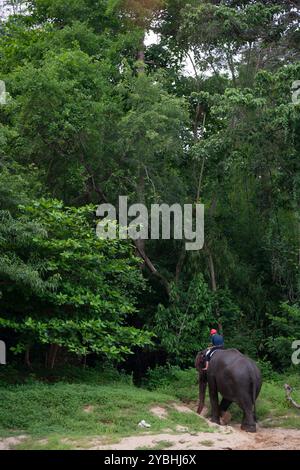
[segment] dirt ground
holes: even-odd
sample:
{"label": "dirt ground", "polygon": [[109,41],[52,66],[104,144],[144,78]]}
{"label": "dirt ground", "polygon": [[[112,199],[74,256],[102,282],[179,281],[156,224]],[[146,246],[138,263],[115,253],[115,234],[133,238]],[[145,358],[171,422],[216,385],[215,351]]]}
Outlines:
{"label": "dirt ground", "polygon": [[[204,410],[203,417],[214,432],[209,432],[189,433],[186,429],[176,435],[166,430],[166,432],[154,435],[149,432],[142,435],[128,437],[121,440],[119,443],[111,445],[101,445],[96,439],[92,443],[90,450],[131,450],[143,448],[149,448],[175,450],[300,450],[300,430],[287,429],[281,428],[263,428],[258,425],[256,433],[248,433],[240,429],[240,425],[224,425],[220,426],[212,423],[205,417],[207,410]],[[158,406],[151,409],[153,414],[163,419],[166,415],[166,410],[162,407]],[[184,405],[173,404],[177,411],[183,412],[194,413],[191,409]],[[230,414],[225,417],[224,422],[230,420]]]}
{"label": "dirt ground", "polygon": [[132,450],[142,448],[157,448],[160,442],[168,443],[171,445],[159,447],[162,451],[163,449],[174,450],[296,450],[300,449],[300,431],[285,429],[258,429],[257,434],[250,434],[233,427],[226,426],[226,430],[213,433],[199,433],[195,435],[184,433],[176,435],[168,433],[164,433],[155,435],[143,435],[128,437],[123,439],[117,444],[102,446],[96,440],[92,443],[91,450]]}
{"label": "dirt ground", "polygon": [[[183,427],[178,426],[176,435],[167,429],[163,432],[159,434],[152,434],[150,429],[139,435],[123,438],[120,442],[108,445],[103,445],[103,437],[100,436],[92,438],[88,446],[88,450],[133,450],[137,449],[182,450],[300,450],[300,430],[277,428],[263,428],[258,425],[256,433],[248,433],[240,429],[240,425],[225,425],[219,426],[204,418],[210,427],[214,428],[214,432],[209,432],[189,433],[188,429]],[[0,450],[6,450],[14,448],[17,444],[21,443],[27,436],[23,435],[22,436],[0,439]],[[152,408],[151,412],[163,420],[168,412],[161,406],[157,406]],[[178,411],[183,412],[194,413],[191,409],[184,405],[173,404]],[[76,449],[80,448],[75,445]]]}
{"label": "dirt ground", "polygon": [[20,435],[22,436],[5,438],[0,439],[0,450],[8,450],[12,449],[17,445],[27,438],[27,436],[25,435]]}

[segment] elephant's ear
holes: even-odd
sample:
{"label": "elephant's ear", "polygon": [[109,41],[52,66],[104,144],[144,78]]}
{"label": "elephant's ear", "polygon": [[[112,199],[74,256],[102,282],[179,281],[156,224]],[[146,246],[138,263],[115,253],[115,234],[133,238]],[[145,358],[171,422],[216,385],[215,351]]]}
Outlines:
{"label": "elephant's ear", "polygon": [[199,352],[196,357],[195,362],[195,367],[199,372],[202,368],[203,364],[203,353],[201,352]]}

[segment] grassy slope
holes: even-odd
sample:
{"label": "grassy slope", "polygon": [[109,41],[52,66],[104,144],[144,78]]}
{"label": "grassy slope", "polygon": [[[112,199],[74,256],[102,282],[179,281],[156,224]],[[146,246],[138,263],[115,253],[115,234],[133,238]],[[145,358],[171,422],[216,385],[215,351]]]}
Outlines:
{"label": "grassy slope", "polygon": [[[0,436],[17,436],[23,433],[31,437],[18,448],[34,449],[55,448],[64,449],[87,446],[93,436],[103,436],[103,443],[114,442],[124,436],[138,434],[146,431],[136,426],[143,418],[151,424],[150,433],[157,433],[167,428],[175,432],[178,425],[188,427],[190,432],[201,431],[208,431],[206,423],[196,415],[178,412],[170,405],[175,401],[194,402],[197,398],[196,374],[194,370],[186,371],[173,370],[170,374],[160,374],[160,380],[150,384],[151,390],[133,387],[130,377],[121,375],[104,376],[94,371],[81,372],[71,378],[57,375],[53,380],[64,380],[52,384],[39,382],[31,378],[31,382],[18,385],[0,384]],[[283,385],[285,381],[296,387],[298,391],[293,397],[300,402],[300,379],[295,375],[275,382],[265,382],[257,407],[259,420],[265,425],[271,425],[300,428],[300,412],[290,407],[285,399]],[[150,413],[150,407],[162,405],[169,410],[167,419],[162,420]],[[240,421],[240,411],[233,406],[233,421]]]}
{"label": "grassy slope", "polygon": [[[125,436],[143,433],[146,429],[139,428],[138,423],[143,419],[151,424],[150,433],[157,433],[166,428],[175,432],[178,425],[188,427],[189,432],[210,431],[204,420],[193,414],[180,413],[173,408],[172,403],[178,401],[174,394],[159,390],[151,391],[133,386],[130,376],[119,375],[113,374],[110,378],[90,370],[83,374],[80,370],[80,375],[71,378],[71,383],[66,383],[70,376],[62,381],[52,384],[40,382],[31,379],[31,383],[8,385],[0,382],[0,437],[16,436],[24,434],[32,437],[18,448],[74,448],[74,441],[81,447],[85,447],[92,436],[103,436],[103,442],[113,442]],[[162,420],[151,413],[150,408],[162,403],[168,410],[168,417]],[[63,438],[68,438],[68,442],[60,443]],[[64,378],[57,375],[53,380]],[[43,438],[47,438],[47,443],[42,442]],[[88,383],[79,383],[84,381]]]}

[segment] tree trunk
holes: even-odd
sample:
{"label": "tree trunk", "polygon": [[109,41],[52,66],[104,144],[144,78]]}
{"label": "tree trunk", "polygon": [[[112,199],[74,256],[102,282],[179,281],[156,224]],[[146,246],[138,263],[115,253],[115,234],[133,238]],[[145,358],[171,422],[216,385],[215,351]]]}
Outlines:
{"label": "tree trunk", "polygon": [[145,45],[144,47],[145,34],[144,34],[141,40],[137,57],[139,63],[138,66],[138,74],[146,73],[145,72]]}
{"label": "tree trunk", "polygon": [[51,344],[47,355],[47,368],[52,369],[54,368],[55,362],[59,348],[60,348],[60,346],[56,344]]}
{"label": "tree trunk", "polygon": [[[139,164],[138,175],[138,182],[136,190],[137,194],[138,203],[140,204],[144,204],[145,206],[145,178],[144,169],[142,165],[143,164]],[[143,261],[142,265],[142,269],[145,265],[145,260],[143,255],[145,254],[145,240],[141,238],[140,238],[135,241],[135,245],[137,249],[136,252],[137,256],[140,256]]]}
{"label": "tree trunk", "polygon": [[212,291],[215,292],[217,291],[217,287],[216,280],[214,263],[213,258],[211,252],[209,248],[206,248],[208,255],[208,262],[210,274],[211,284]]}
{"label": "tree trunk", "polygon": [[25,352],[25,358],[24,358],[26,366],[30,368],[31,368],[30,355],[30,346],[27,346]]}
{"label": "tree trunk", "polygon": [[186,256],[186,252],[185,247],[183,247],[179,258],[176,267],[175,280],[176,284],[178,284],[182,268],[183,268],[184,263]]}

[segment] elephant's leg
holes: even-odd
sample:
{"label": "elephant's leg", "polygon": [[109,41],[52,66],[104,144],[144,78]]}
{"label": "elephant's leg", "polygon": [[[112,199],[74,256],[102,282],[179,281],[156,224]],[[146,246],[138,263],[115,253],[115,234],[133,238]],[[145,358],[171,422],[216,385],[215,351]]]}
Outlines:
{"label": "elephant's leg", "polygon": [[224,398],[221,400],[220,407],[220,411],[222,415],[222,412],[226,412],[231,404],[232,404],[232,401],[228,400]]}
{"label": "elephant's leg", "polygon": [[254,412],[254,408],[251,400],[249,399],[239,403],[240,406],[243,411],[243,417],[241,427],[241,429],[246,431],[249,432],[256,432],[256,424]]}
{"label": "elephant's leg", "polygon": [[221,423],[227,425],[230,421],[231,417],[230,413],[227,413],[228,408],[229,408],[232,403],[233,402],[224,398],[221,400],[220,407],[220,416],[222,419]]}
{"label": "elephant's leg", "polygon": [[257,421],[256,408],[254,405],[254,411],[253,414],[254,420],[257,424]]}
{"label": "elephant's leg", "polygon": [[218,395],[217,387],[215,382],[214,381],[209,384],[209,392],[211,408],[211,421],[217,424],[220,424],[220,413]]}

